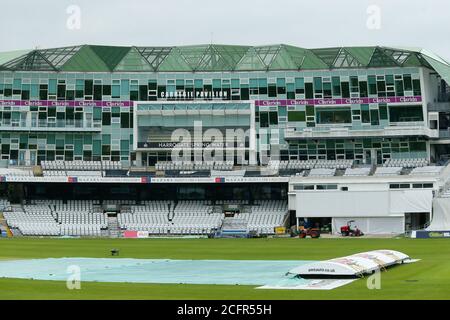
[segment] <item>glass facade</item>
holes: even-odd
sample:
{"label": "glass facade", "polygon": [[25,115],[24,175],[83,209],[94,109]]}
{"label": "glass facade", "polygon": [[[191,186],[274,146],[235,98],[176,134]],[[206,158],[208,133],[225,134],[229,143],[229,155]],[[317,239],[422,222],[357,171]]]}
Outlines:
{"label": "glass facade", "polygon": [[[383,137],[348,139],[312,139],[308,141],[286,140],[286,129],[321,131],[338,126],[348,127],[352,130],[366,130],[406,124],[426,126],[421,100],[422,92],[419,67],[390,67],[366,69],[353,67],[349,69],[284,71],[153,72],[147,69],[142,72],[99,72],[0,71],[0,139],[1,159],[20,164],[26,157],[37,163],[43,160],[110,160],[131,163],[136,157],[133,146],[133,101],[177,101],[182,105],[184,101],[200,100],[241,102],[251,100],[289,100],[289,103],[277,105],[257,104],[255,112],[258,148],[269,150],[272,143],[280,146],[282,159],[362,159],[367,151],[375,148],[382,158],[399,157],[414,157],[426,154],[426,138],[416,136],[396,138]],[[337,99],[350,99],[336,105],[322,104]],[[420,99],[418,103],[413,103],[401,97],[415,97]],[[357,99],[380,99],[368,103]],[[390,98],[396,103],[383,101]]]}

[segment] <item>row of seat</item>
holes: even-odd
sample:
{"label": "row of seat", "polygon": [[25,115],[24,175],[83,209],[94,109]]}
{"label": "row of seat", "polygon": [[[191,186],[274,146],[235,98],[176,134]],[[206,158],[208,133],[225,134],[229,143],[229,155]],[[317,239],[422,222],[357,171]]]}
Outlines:
{"label": "row of seat", "polygon": [[219,170],[228,171],[233,169],[234,161],[211,161],[203,162],[185,161],[177,162],[167,161],[162,162],[157,162],[155,165],[155,169],[161,171],[168,171],[172,170],[177,171],[182,171],[199,170],[197,171],[206,170]]}
{"label": "row of seat", "polygon": [[207,215],[213,212],[213,207],[207,204],[209,202],[203,201],[191,201],[187,200],[189,201],[179,201],[176,206],[173,212],[176,218],[179,215],[187,215],[196,214],[198,215],[205,214]]}
{"label": "row of seat", "polygon": [[101,230],[107,228],[106,214],[93,212],[93,201],[83,200],[78,201],[70,200],[65,203],[60,200],[34,200],[20,207],[14,207],[14,211],[5,211],[4,215],[10,227],[19,229],[23,235],[40,235],[55,236],[62,235],[77,236],[81,235],[92,236],[97,236],[101,234]]}
{"label": "row of seat", "polygon": [[54,161],[41,161],[41,166],[43,170],[54,170],[65,171],[69,170],[76,171],[91,171],[114,170],[122,170],[122,163],[119,161],[112,161],[108,160],[104,161],[90,161],[78,160],[70,161],[56,160]]}
{"label": "row of seat", "polygon": [[336,172],[336,168],[314,168],[309,172],[309,176],[312,177],[329,177],[334,176]]}
{"label": "row of seat", "polygon": [[13,177],[30,177],[34,176],[34,174],[32,170],[23,168],[0,168],[0,176]]}
{"label": "row of seat", "polygon": [[62,235],[79,236],[86,236],[97,237],[102,235],[102,229],[106,229],[106,226],[102,224],[96,224],[88,223],[90,224],[70,223],[62,223],[60,226],[60,234]]}
{"label": "row of seat", "polygon": [[282,161],[278,160],[270,160],[268,164],[268,168],[276,170],[309,170],[313,168],[316,163],[317,160],[293,160],[289,161],[283,160]]}
{"label": "row of seat", "polygon": [[358,168],[347,168],[344,174],[344,176],[367,176],[370,174],[371,168],[369,167],[362,167]]}
{"label": "row of seat", "polygon": [[271,169],[286,170],[310,170],[314,168],[342,169],[351,168],[354,161],[352,160],[338,159],[340,160],[270,160],[267,166]]}
{"label": "row of seat", "polygon": [[[34,200],[20,207],[14,206],[13,210],[3,212],[9,226],[18,229],[25,235],[38,235],[57,236],[61,235],[74,236],[102,236],[102,231],[108,229],[108,218],[106,214],[101,212],[96,212],[94,201],[86,200],[71,200],[64,202],[60,200]],[[157,233],[161,233],[163,229],[172,234],[206,234],[219,229],[226,219],[222,212],[214,212],[214,208],[221,211],[220,207],[214,207],[210,201],[197,201],[191,200],[179,201],[175,207],[173,201],[163,200],[157,201],[144,201],[139,205],[130,205],[132,210],[118,214],[118,223],[121,230],[147,231]],[[242,221],[246,230],[248,223],[250,230],[264,229],[271,230],[281,223],[287,211],[287,201],[275,200],[261,200],[255,202],[251,208],[252,213],[236,219]],[[243,206],[245,201],[222,201],[226,203],[237,203]]]}
{"label": "row of seat", "polygon": [[375,172],[374,175],[375,176],[385,176],[396,175],[400,175],[403,169],[402,167],[386,167],[382,166],[384,167],[377,167]]}
{"label": "row of seat", "polygon": [[168,228],[185,228],[212,229],[219,227],[222,219],[221,215],[217,214],[194,216],[184,216],[175,218],[170,222],[167,215],[162,215],[152,214],[154,215],[124,213],[118,216],[119,224],[120,228],[124,230],[146,231],[150,228],[159,228],[163,227]]}
{"label": "row of seat", "polygon": [[426,166],[430,163],[427,159],[423,158],[413,158],[405,159],[407,158],[403,158],[401,159],[388,159],[384,162],[383,166],[386,167],[398,167],[409,168],[422,167]]}
{"label": "row of seat", "polygon": [[140,205],[131,205],[131,211],[135,213],[157,214],[159,213],[164,214],[168,214],[170,209],[174,207],[174,203],[175,202],[171,201],[159,200],[161,201],[145,201]]}
{"label": "row of seat", "polygon": [[441,166],[426,166],[422,167],[417,167],[411,170],[410,175],[436,175],[440,173],[443,169],[445,167]]}
{"label": "row of seat", "polygon": [[283,215],[287,213],[288,207],[287,202],[282,200],[263,200],[259,201],[255,201],[254,205],[250,207],[253,214],[275,213]]}

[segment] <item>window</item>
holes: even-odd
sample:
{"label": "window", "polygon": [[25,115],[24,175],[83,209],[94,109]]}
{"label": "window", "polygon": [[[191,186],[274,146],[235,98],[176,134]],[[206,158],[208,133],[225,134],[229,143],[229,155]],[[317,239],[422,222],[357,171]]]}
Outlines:
{"label": "window", "polygon": [[268,112],[260,112],[260,127],[263,128],[269,127],[269,119]]}
{"label": "window", "polygon": [[341,96],[341,87],[340,78],[338,77],[332,77],[332,90],[333,96]]}
{"label": "window", "polygon": [[277,90],[276,85],[269,85],[268,88],[268,97],[276,97],[277,95]]}
{"label": "window", "polygon": [[404,83],[404,90],[407,91],[412,91],[413,88],[412,83],[411,75],[406,75],[406,73],[403,77]]}
{"label": "window", "polygon": [[408,122],[423,121],[423,113],[422,106],[420,105],[413,105],[411,106],[389,106],[389,117],[391,122]]}
{"label": "window", "polygon": [[378,80],[377,82],[377,86],[378,96],[381,97],[386,97],[386,84],[384,80]]}
{"label": "window", "polygon": [[417,142],[411,141],[410,140],[409,145],[410,152],[415,152],[426,151],[426,143],[424,142]]}
{"label": "window", "polygon": [[314,77],[314,90],[315,94],[321,94],[322,92],[322,78],[320,77]]}
{"label": "window", "polygon": [[380,104],[379,107],[379,115],[381,120],[388,120],[388,118],[387,105],[385,104]]}
{"label": "window", "polygon": [[413,92],[414,96],[419,96],[421,95],[421,91],[420,80],[418,79],[414,79],[413,82]]}
{"label": "window", "polygon": [[404,96],[404,89],[403,80],[399,79],[400,80],[395,80],[395,87],[396,95],[399,96]]}
{"label": "window", "polygon": [[120,85],[113,85],[111,88],[112,99],[113,98],[120,98]]}
{"label": "window", "polygon": [[341,85],[342,93],[342,97],[345,98],[350,98],[350,95],[349,82],[342,82]]}
{"label": "window", "polygon": [[126,112],[122,113],[121,114],[121,119],[120,117],[121,124],[121,128],[129,128],[130,126],[129,121],[129,117],[130,119],[129,113],[124,113]]}
{"label": "window", "polygon": [[359,85],[360,97],[368,97],[368,92],[367,83],[366,81],[363,81],[359,82]]}
{"label": "window", "polygon": [[371,109],[370,111],[371,125],[379,125],[379,113],[377,109]]}
{"label": "window", "polygon": [[269,112],[269,124],[272,125],[277,125],[278,123],[278,116],[277,112]]}
{"label": "window", "polygon": [[337,185],[330,185],[324,184],[326,185],[316,185],[316,190],[336,190],[338,189]]}
{"label": "window", "polygon": [[308,99],[312,99],[314,98],[313,89],[313,84],[311,83],[305,83],[305,98]]}
{"label": "window", "polygon": [[111,125],[111,113],[109,112],[103,112],[102,115],[102,125]]}
{"label": "window", "polygon": [[426,183],[422,184],[420,183],[418,184],[413,184],[413,188],[433,188],[433,183]]}
{"label": "window", "polygon": [[326,108],[317,108],[316,113],[316,119],[318,124],[339,124],[350,123],[352,122],[351,117],[351,109],[349,108],[332,108],[334,109]]}
{"label": "window", "polygon": [[290,122],[299,121],[303,122],[307,120],[306,119],[305,111],[288,111],[288,121]]}
{"label": "window", "polygon": [[93,95],[93,80],[85,80],[85,95]]}
{"label": "window", "polygon": [[408,189],[412,186],[409,184],[390,184],[390,189]]}
{"label": "window", "polygon": [[377,86],[376,77],[374,76],[368,76],[368,80],[369,92],[370,95],[376,95],[377,93]]}
{"label": "window", "polygon": [[370,123],[370,116],[369,105],[361,105],[361,117],[362,123]]}

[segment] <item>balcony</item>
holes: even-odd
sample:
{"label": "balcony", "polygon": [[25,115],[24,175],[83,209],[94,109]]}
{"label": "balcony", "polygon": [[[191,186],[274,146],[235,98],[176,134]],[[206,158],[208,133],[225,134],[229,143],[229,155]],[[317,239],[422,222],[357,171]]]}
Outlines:
{"label": "balcony", "polygon": [[2,119],[0,122],[0,131],[28,131],[39,132],[101,132],[101,120],[86,121],[84,120],[64,120],[48,121],[47,119],[37,120],[20,120]]}
{"label": "balcony", "polygon": [[413,136],[424,136],[430,138],[439,138],[439,131],[426,127],[423,122],[411,122],[403,124],[398,123],[383,127],[375,126],[367,126],[367,128],[360,128],[362,127],[355,128],[347,126],[329,126],[309,128],[305,128],[298,130],[295,128],[287,128],[285,134],[285,139],[299,139],[322,138],[353,138],[376,137],[390,137]]}

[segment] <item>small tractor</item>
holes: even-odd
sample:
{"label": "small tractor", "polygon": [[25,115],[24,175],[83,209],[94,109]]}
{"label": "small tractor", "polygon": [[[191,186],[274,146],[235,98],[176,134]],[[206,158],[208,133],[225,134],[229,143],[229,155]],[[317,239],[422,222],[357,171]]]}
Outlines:
{"label": "small tractor", "polygon": [[356,222],[353,220],[351,220],[347,222],[346,226],[342,226],[340,229],[340,234],[345,237],[349,236],[352,237],[359,237],[364,235],[364,233],[359,229],[358,229],[356,225],[352,229],[352,223]]}
{"label": "small tractor", "polygon": [[320,229],[318,228],[304,228],[300,230],[299,231],[299,238],[305,238],[308,236],[310,236],[312,238],[319,238],[320,236]]}

